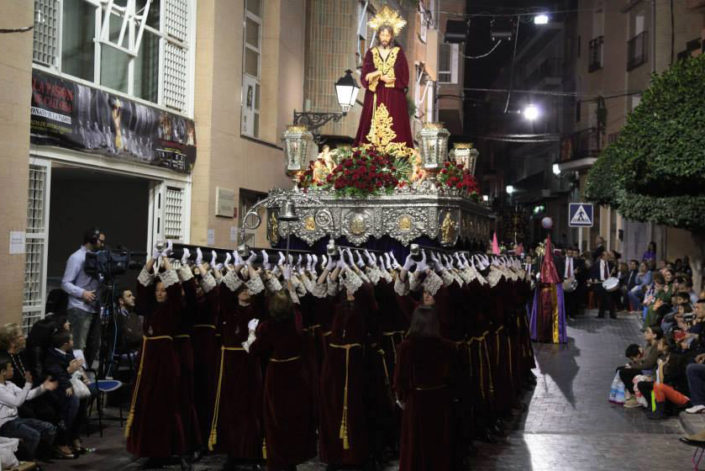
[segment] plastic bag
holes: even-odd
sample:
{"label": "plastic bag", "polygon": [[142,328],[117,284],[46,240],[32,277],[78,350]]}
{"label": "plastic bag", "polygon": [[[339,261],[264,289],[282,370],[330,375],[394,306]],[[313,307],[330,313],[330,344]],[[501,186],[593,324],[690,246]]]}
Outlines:
{"label": "plastic bag", "polygon": [[616,373],[611,385],[609,396],[609,401],[615,404],[624,404],[625,400],[625,386],[619,376],[619,373]]}
{"label": "plastic bag", "polygon": [[19,465],[19,462],[14,453],[18,450],[19,439],[15,438],[0,437],[0,469],[8,469],[13,468]]}
{"label": "plastic bag", "polygon": [[90,397],[91,393],[88,387],[82,380],[82,375],[80,371],[76,371],[72,376],[71,380],[70,380],[74,395],[79,399],[82,399]]}

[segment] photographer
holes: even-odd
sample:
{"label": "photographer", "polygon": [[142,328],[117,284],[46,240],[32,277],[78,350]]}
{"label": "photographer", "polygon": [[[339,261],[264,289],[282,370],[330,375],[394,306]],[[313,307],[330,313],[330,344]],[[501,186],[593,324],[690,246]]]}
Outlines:
{"label": "photographer", "polygon": [[100,339],[100,324],[98,318],[97,295],[96,291],[99,285],[99,281],[85,273],[84,266],[87,253],[103,249],[105,242],[105,235],[97,228],[92,228],[85,232],[83,239],[83,245],[69,257],[62,281],[62,288],[69,296],[67,314],[73,334],[76,349],[84,350],[87,363],[86,367],[90,368],[98,350]]}

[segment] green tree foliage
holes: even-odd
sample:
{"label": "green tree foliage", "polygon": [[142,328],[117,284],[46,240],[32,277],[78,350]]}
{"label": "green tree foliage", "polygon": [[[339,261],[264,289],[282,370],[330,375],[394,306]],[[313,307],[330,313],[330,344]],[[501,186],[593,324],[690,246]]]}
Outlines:
{"label": "green tree foliage", "polygon": [[698,57],[678,62],[665,72],[653,76],[650,88],[645,91],[639,106],[631,113],[618,139],[604,150],[588,174],[586,194],[590,200],[617,208],[627,218],[695,230],[705,227],[705,54]]}

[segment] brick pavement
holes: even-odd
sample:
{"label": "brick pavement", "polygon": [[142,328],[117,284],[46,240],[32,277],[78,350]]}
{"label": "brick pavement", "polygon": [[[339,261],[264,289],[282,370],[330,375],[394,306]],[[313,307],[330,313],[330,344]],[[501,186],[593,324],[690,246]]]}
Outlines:
{"label": "brick pavement", "polygon": [[[537,386],[523,398],[528,410],[514,417],[514,429],[505,440],[495,444],[478,443],[478,454],[471,460],[469,469],[481,471],[498,470],[548,470],[599,471],[647,469],[651,471],[691,469],[690,459],[693,449],[679,443],[677,437],[685,431],[693,432],[705,426],[705,416],[692,416],[656,422],[647,419],[642,409],[626,409],[612,405],[606,399],[615,368],[624,361],[623,354],[625,346],[634,342],[641,343],[639,323],[635,317],[621,316],[615,320],[594,318],[594,314],[568,322],[569,344],[562,346],[536,344],[537,362]],[[75,461],[57,462],[44,468],[54,470],[141,470],[142,461],[132,459],[125,451],[121,428],[112,422],[103,440],[93,436],[85,440],[87,445],[99,448],[98,452]],[[224,461],[221,456],[205,458],[194,466],[195,471],[220,470]],[[298,467],[300,471],[322,471],[326,468],[316,461]],[[397,466],[390,466],[387,471],[395,470]]]}

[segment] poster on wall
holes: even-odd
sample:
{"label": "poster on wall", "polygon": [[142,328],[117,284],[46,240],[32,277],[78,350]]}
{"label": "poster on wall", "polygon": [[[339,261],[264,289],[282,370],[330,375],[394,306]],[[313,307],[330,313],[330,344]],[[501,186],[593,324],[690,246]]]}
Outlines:
{"label": "poster on wall", "polygon": [[166,168],[183,173],[190,173],[195,163],[196,155],[195,126],[193,120],[129,100],[117,95],[57,77],[37,70],[33,70],[31,109],[31,142],[36,144],[51,145],[102,154],[119,159]]}

